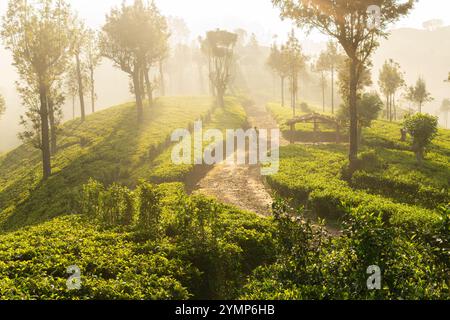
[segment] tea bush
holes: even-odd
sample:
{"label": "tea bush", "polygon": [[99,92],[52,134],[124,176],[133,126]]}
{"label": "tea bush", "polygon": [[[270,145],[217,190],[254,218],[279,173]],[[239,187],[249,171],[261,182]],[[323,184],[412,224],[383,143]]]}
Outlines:
{"label": "tea bush", "polygon": [[[385,218],[393,224],[405,224],[413,228],[426,229],[437,222],[439,215],[436,210],[440,205],[450,202],[449,184],[450,180],[450,133],[446,130],[441,130],[431,146],[426,160],[421,166],[413,159],[409,141],[400,142],[400,124],[383,121],[374,121],[372,127],[365,129],[364,138],[358,163],[358,169],[349,182],[344,171],[347,165],[347,149],[346,145],[326,144],[314,146],[294,145],[282,147],[281,152],[280,170],[276,175],[267,177],[268,183],[281,195],[295,200],[321,216],[336,220],[346,214],[339,208],[343,202],[356,207],[372,209],[384,214]],[[278,120],[283,119],[284,112],[279,111],[270,104],[268,108],[279,115]]]}
{"label": "tea bush", "polygon": [[59,215],[77,211],[74,204],[83,184],[92,178],[107,185],[114,183],[134,187],[140,178],[147,178],[153,164],[153,159],[168,146],[167,139],[175,129],[186,127],[195,120],[207,114],[213,108],[213,100],[208,97],[164,97],[156,100],[153,108],[146,113],[142,126],[129,125],[135,123],[135,104],[128,104],[107,109],[88,116],[82,124],[79,119],[68,122],[62,126],[62,131],[58,139],[58,153],[52,158],[53,176],[43,183],[41,179],[41,158],[38,150],[29,145],[23,145],[0,158],[0,226],[8,230],[50,219]]}
{"label": "tea bush", "polygon": [[[374,211],[346,208],[343,226],[343,235],[335,238],[329,236],[321,226],[316,226],[309,222],[302,212],[293,213],[286,204],[279,203],[274,206],[275,222],[277,226],[276,240],[280,248],[277,252],[277,259],[275,263],[257,268],[247,284],[241,297],[245,299],[358,299],[449,299],[449,263],[441,261],[428,242],[412,235],[403,228],[386,224],[382,216]],[[367,268],[376,265],[381,271],[381,290],[369,290],[367,283],[368,277]]]}
{"label": "tea bush", "polygon": [[[19,231],[0,235],[0,299],[169,299],[210,298],[225,299],[237,298],[247,278],[255,268],[274,260],[275,248],[271,221],[259,217],[252,213],[244,212],[201,196],[190,197],[185,194],[181,184],[165,184],[155,187],[142,181],[134,192],[118,186],[102,187],[98,182],[90,181],[88,186],[84,186],[85,191],[92,187],[94,192],[85,192],[93,202],[87,203],[87,199],[80,199],[84,204],[79,206],[92,209],[84,215],[71,215],[54,219],[37,226],[23,228]],[[120,217],[121,203],[108,203],[108,215],[104,214],[102,193],[111,194],[118,192],[132,195],[135,204],[140,202],[146,206],[134,205],[133,217],[143,212],[147,215],[143,220],[135,218],[133,226],[125,226],[120,219],[110,217]],[[81,290],[69,290],[65,284],[70,275],[65,270],[74,264],[81,269]],[[96,223],[97,219],[106,219],[107,223]],[[159,230],[159,237],[154,237],[154,230]],[[100,189],[100,197],[92,197]],[[145,229],[139,225],[145,222]]]}

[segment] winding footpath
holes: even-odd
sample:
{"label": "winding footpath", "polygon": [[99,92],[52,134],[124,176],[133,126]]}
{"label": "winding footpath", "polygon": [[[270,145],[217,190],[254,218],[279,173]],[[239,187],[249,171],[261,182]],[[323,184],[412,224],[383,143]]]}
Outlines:
{"label": "winding footpath", "polygon": [[[241,209],[251,211],[264,216],[270,215],[273,200],[268,187],[264,184],[264,180],[260,173],[260,167],[257,165],[242,165],[221,163],[213,167],[197,184],[194,188],[193,194],[201,194],[214,197],[220,201],[237,207]],[[278,128],[277,124],[273,117],[268,113],[263,105],[259,105],[246,108],[249,124],[253,127],[268,130]],[[290,144],[283,137],[280,137],[280,146]]]}

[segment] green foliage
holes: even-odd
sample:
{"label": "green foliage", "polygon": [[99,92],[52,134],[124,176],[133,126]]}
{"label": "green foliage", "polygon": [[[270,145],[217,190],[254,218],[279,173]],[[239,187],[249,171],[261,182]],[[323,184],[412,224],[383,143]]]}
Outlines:
{"label": "green foliage", "polygon": [[[365,127],[371,127],[372,121],[377,119],[381,110],[383,109],[383,103],[377,93],[364,93],[358,100],[357,104],[358,114],[358,125],[360,128]],[[350,116],[348,104],[344,104],[339,111],[339,118],[346,123],[348,123]]]}
{"label": "green foliage", "polygon": [[[400,141],[400,124],[383,121],[374,121],[371,128],[364,129],[363,149],[357,162],[357,170],[350,181],[345,180],[346,156],[346,147],[333,144],[314,146],[290,145],[281,149],[280,171],[276,175],[267,177],[268,183],[280,194],[295,200],[321,216],[334,220],[346,214],[339,207],[344,202],[355,207],[367,207],[383,213],[394,224],[404,224],[424,229],[438,221],[437,207],[450,201],[449,187],[450,175],[450,132],[445,130],[438,131],[438,136],[429,147],[429,160],[421,166],[412,159],[408,143]],[[269,104],[270,111],[278,113],[278,121],[284,121],[282,110]]]}
{"label": "green foliage", "polygon": [[[97,226],[79,216],[68,216],[53,220],[31,228],[0,236],[0,299],[169,299],[188,299],[190,295],[181,283],[196,273],[185,263],[176,259],[168,259],[164,252],[155,250],[151,255],[144,251],[145,244],[135,243],[129,240],[129,234],[115,231],[100,231]],[[72,265],[78,266],[81,271],[81,290],[67,290],[66,282],[70,275],[65,270]]]}
{"label": "green foliage", "polygon": [[425,114],[419,114],[421,113],[410,116],[407,117],[404,122],[404,126],[413,139],[413,143],[412,146],[413,150],[416,154],[418,160],[421,161],[423,160],[425,148],[429,145],[436,136],[438,131],[438,118]]}
{"label": "green foliage", "polygon": [[41,157],[38,151],[28,144],[23,145],[3,156],[0,160],[0,223],[6,230],[38,222],[63,214],[74,212],[74,205],[83,185],[92,178],[106,185],[116,183],[130,187],[134,187],[140,178],[146,178],[156,165],[152,161],[170,146],[170,136],[174,129],[186,127],[195,120],[207,114],[212,107],[212,100],[207,97],[184,97],[174,98],[158,98],[150,112],[146,112],[142,126],[129,125],[135,122],[134,104],[128,104],[111,108],[86,117],[86,121],[81,123],[79,119],[64,123],[58,144],[58,152],[53,158],[53,176],[47,181],[43,183],[40,168]]}
{"label": "green foliage", "polygon": [[178,209],[173,224],[174,233],[179,244],[178,253],[186,260],[199,269],[203,277],[189,285],[195,297],[200,298],[217,299],[221,298],[230,299],[237,297],[246,278],[254,268],[272,261],[275,253],[275,245],[272,239],[273,228],[270,222],[253,214],[240,211],[220,204],[202,196],[187,197],[181,193],[176,204]]}
{"label": "green foliage", "polygon": [[[263,266],[255,270],[244,290],[242,298],[249,299],[398,299],[448,299],[448,263],[441,262],[426,241],[411,236],[401,228],[389,226],[380,215],[369,210],[351,209],[347,208],[343,226],[343,233],[340,237],[332,238],[320,227],[315,226],[307,220],[301,211],[294,215],[284,203],[277,203],[274,207],[275,222],[278,226],[276,238],[282,250],[278,251],[277,260],[274,264]],[[382,290],[367,290],[367,267],[377,265],[381,270]]]}
{"label": "green foliage", "polygon": [[83,185],[81,205],[81,212],[91,218],[95,218],[98,212],[100,212],[100,202],[101,196],[104,191],[104,187],[100,182],[90,179],[87,184]]}
{"label": "green foliage", "polygon": [[304,113],[311,113],[312,111],[312,110],[307,103],[303,102],[301,103],[300,104],[300,110]]}
{"label": "green foliage", "polygon": [[81,200],[81,204],[82,212],[88,216],[95,219],[99,222],[106,226],[131,225],[133,221],[135,202],[131,191],[124,187],[117,184],[112,184],[109,188],[105,189],[101,183],[90,179],[88,184],[84,185]]}
{"label": "green foliage", "polygon": [[[141,182],[135,193],[115,185],[107,189],[101,188],[98,183],[91,181],[83,188],[91,198],[101,190],[101,195],[95,204],[86,205],[86,199],[81,200],[98,219],[106,218],[109,225],[95,223],[91,216],[69,216],[58,218],[34,227],[24,228],[16,232],[0,235],[0,299],[138,299],[237,298],[246,278],[256,267],[273,261],[275,252],[273,237],[274,228],[270,220],[220,204],[213,200],[201,196],[189,197],[183,192],[181,184],[166,184],[154,186]],[[122,194],[131,194],[135,202],[145,203],[148,226],[160,231],[159,237],[144,237],[139,219],[135,227],[123,226],[121,218],[122,206],[118,201],[114,207],[112,202],[103,207],[105,194],[120,199]],[[66,286],[67,277],[66,268],[74,264],[81,269],[81,290],[68,290]],[[138,214],[142,207],[135,206],[133,216]]]}
{"label": "green foliage", "polygon": [[425,80],[422,78],[420,76],[415,85],[416,86],[411,86],[407,88],[406,98],[410,101],[417,104],[419,113],[421,113],[423,104],[431,101],[435,99],[431,97],[431,93],[429,93],[426,84]]}
{"label": "green foliage", "polygon": [[152,185],[141,181],[139,185],[137,190],[138,200],[138,211],[139,215],[138,222],[139,227],[148,232],[151,236],[155,238],[159,237],[160,233],[159,226],[161,218],[161,214],[162,210],[160,200],[161,202],[161,195],[159,191]]}
{"label": "green foliage", "polygon": [[[203,130],[214,129],[222,130],[225,135],[225,129],[234,129],[245,128],[247,125],[247,121],[246,114],[241,104],[247,100],[243,98],[225,97],[225,108],[215,108],[209,117],[204,117],[203,126]],[[173,164],[171,160],[172,148],[168,148],[154,160],[154,165],[149,175],[151,181],[156,183],[167,182],[187,182],[191,176],[196,174],[196,167],[192,164],[185,164],[179,165]],[[194,152],[192,150],[192,157],[194,156]],[[209,145],[208,141],[205,146]]]}

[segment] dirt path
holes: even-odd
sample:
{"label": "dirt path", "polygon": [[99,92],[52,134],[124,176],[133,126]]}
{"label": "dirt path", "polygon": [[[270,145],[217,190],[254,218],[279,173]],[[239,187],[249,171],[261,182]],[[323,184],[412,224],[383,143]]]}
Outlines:
{"label": "dirt path", "polygon": [[[206,176],[198,182],[194,189],[194,193],[202,194],[214,197],[222,202],[233,205],[239,208],[257,213],[266,216],[270,214],[270,209],[273,201],[269,190],[264,183],[261,175],[259,166],[255,165],[230,165],[223,163],[215,166],[208,172]],[[248,121],[251,126],[260,129],[273,129],[278,127],[276,122],[266,110],[264,106],[260,105],[247,108]],[[280,144],[285,145],[289,143],[284,138],[280,137]]]}

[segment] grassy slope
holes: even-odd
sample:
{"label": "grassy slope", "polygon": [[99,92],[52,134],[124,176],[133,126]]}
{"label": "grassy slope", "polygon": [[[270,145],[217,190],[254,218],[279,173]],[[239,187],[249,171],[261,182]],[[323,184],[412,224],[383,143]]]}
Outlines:
{"label": "grassy slope", "polygon": [[[346,163],[347,146],[341,145],[327,145],[315,146],[293,145],[281,149],[281,166],[279,174],[268,178],[269,183],[282,194],[292,197],[302,202],[307,202],[317,213],[335,218],[341,201],[354,205],[361,205],[368,209],[373,208],[387,214],[393,223],[411,223],[418,226],[434,222],[437,217],[433,210],[441,203],[449,200],[450,166],[450,132],[442,129],[430,149],[426,163],[419,167],[409,147],[410,142],[400,143],[399,139],[400,135],[400,124],[377,120],[371,128],[364,131],[364,141],[361,151],[373,150],[383,165],[374,169],[358,171],[353,181],[349,183],[342,179],[342,170]],[[269,105],[269,110],[278,115],[276,119],[282,123],[289,117],[286,111],[275,105]]]}
{"label": "grassy slope", "polygon": [[[225,129],[234,129],[246,127],[246,115],[238,100],[234,98],[226,98],[226,108],[224,109],[219,108],[214,111],[209,121],[203,124],[203,130],[214,129],[225,131]],[[172,151],[170,147],[158,157],[155,160],[155,164],[150,173],[150,180],[157,182],[184,182],[189,174],[193,169],[194,165],[175,165],[170,160]],[[194,153],[192,150],[192,157]]]}
{"label": "grassy slope", "polygon": [[174,129],[183,128],[209,111],[213,105],[211,99],[206,97],[185,97],[181,98],[160,98],[151,112],[146,109],[144,122],[139,128],[136,124],[134,104],[128,104],[111,108],[92,115],[83,123],[78,120],[70,121],[63,126],[58,145],[59,151],[53,158],[53,176],[45,183],[41,182],[40,152],[27,145],[23,145],[0,158],[0,222],[4,228],[8,229],[42,221],[71,211],[80,187],[91,177],[107,184],[115,182],[133,186],[139,178],[146,178],[141,174],[149,170],[156,152],[155,147],[164,143]]}

